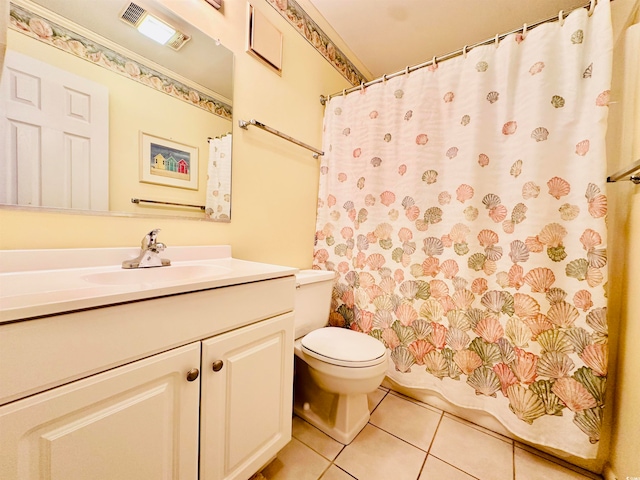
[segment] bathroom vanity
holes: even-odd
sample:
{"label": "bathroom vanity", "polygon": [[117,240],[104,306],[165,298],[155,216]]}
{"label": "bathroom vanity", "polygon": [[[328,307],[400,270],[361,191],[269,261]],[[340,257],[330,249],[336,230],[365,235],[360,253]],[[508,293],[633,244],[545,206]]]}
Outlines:
{"label": "bathroom vanity", "polygon": [[124,271],[119,262],[136,256],[138,249],[98,249],[0,252],[0,423],[0,476],[3,480],[54,479],[247,479],[277,454],[290,440],[291,428],[295,269],[232,259],[229,247],[173,247],[164,252],[172,261],[172,266]]}

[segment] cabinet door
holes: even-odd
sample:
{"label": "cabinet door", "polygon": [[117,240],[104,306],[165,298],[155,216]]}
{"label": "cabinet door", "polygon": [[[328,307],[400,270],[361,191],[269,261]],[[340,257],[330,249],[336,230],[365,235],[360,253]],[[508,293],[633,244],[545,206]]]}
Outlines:
{"label": "cabinet door", "polygon": [[197,342],[84,379],[4,406],[0,408],[0,477],[4,480],[33,480],[37,479],[64,480],[105,480],[196,479],[198,462],[198,433],[199,377],[194,382],[186,379],[187,371],[200,365],[200,343]]}
{"label": "cabinet door", "polygon": [[257,471],[288,443],[291,437],[293,366],[293,312],[203,341],[202,367],[200,480],[215,480],[230,479],[245,480]]}

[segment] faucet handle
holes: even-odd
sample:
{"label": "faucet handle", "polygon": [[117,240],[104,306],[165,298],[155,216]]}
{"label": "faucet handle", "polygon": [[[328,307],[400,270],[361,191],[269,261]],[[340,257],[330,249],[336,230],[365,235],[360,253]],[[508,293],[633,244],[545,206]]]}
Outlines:
{"label": "faucet handle", "polygon": [[146,250],[152,248],[156,245],[156,240],[158,233],[161,229],[154,229],[151,231],[143,237],[141,244],[141,249]]}

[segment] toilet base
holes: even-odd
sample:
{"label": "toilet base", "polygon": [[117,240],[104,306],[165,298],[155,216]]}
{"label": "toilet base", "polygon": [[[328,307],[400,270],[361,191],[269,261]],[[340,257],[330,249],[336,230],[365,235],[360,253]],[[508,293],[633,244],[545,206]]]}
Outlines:
{"label": "toilet base", "polygon": [[308,370],[308,365],[296,357],[296,378],[294,382],[294,413],[340,443],[348,445],[367,424],[370,417],[370,412],[368,406],[368,398],[366,393],[343,395],[328,392],[320,388],[313,380]]}
{"label": "toilet base", "polygon": [[[357,398],[342,396],[337,399],[338,405],[336,408],[336,419],[335,424],[330,425],[326,418],[323,418],[315,412],[310,404],[300,405],[294,405],[294,412],[300,417],[340,443],[346,445],[350,444],[353,440],[368,423],[370,416],[367,404],[367,395],[358,395]],[[364,412],[362,408],[362,401],[364,401]]]}

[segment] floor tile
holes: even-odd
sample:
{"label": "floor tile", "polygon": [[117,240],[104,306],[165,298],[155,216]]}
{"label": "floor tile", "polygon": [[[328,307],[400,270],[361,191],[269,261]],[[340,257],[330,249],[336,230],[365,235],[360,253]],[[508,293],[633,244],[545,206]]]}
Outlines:
{"label": "floor tile", "polygon": [[378,405],[388,393],[388,390],[381,388],[379,388],[372,392],[367,395],[369,412],[373,412]]}
{"label": "floor tile", "polygon": [[324,457],[332,461],[338,454],[344,446],[304,420],[294,415],[292,433],[293,437],[300,441]]}
{"label": "floor tile", "polygon": [[260,472],[264,476],[266,480],[317,480],[328,467],[330,462],[314,451],[296,439],[294,438],[278,453],[277,458]]}
{"label": "floor tile", "polygon": [[440,409],[416,399],[402,394],[394,391],[390,391],[389,393],[395,396],[406,400],[415,404],[419,405],[432,411],[441,414],[445,413]]}
{"label": "floor tile", "polygon": [[590,480],[591,477],[586,476],[552,462],[532,453],[516,447],[514,457],[515,480]]}
{"label": "floor tile", "polygon": [[444,413],[444,416],[469,426],[482,432],[509,443],[514,444],[513,440],[506,436],[489,429],[460,417],[449,413]]}
{"label": "floor tile", "polygon": [[475,478],[431,455],[429,455],[418,480],[473,480]]}
{"label": "floor tile", "polygon": [[387,395],[371,416],[370,423],[403,440],[423,450],[428,451],[442,415],[427,408],[394,395]]}
{"label": "floor tile", "polygon": [[460,469],[469,474],[482,480],[513,480],[513,445],[461,422],[455,420],[445,415],[441,421],[429,453],[443,461]]}
{"label": "floor tile", "polygon": [[423,451],[383,431],[369,423],[350,445],[346,446],[338,456],[334,463],[339,467],[358,479],[363,480],[415,480],[418,476],[426,455]]}
{"label": "floor tile", "polygon": [[332,464],[330,467],[321,478],[321,480],[354,480],[354,477],[353,477],[336,466]]}
{"label": "floor tile", "polygon": [[573,471],[589,478],[592,480],[602,480],[603,476],[589,471],[572,464],[564,460],[554,456],[546,452],[537,449],[529,445],[515,441],[514,444],[515,449],[520,449],[555,464]]}

